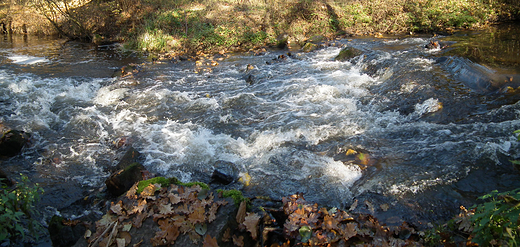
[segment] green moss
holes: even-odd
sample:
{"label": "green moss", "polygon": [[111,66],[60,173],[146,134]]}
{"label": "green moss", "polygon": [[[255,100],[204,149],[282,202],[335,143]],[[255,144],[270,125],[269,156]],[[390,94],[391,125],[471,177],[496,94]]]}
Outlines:
{"label": "green moss", "polygon": [[223,194],[221,195],[225,198],[230,197],[233,199],[234,203],[238,205],[239,204],[244,200],[249,201],[249,199],[243,196],[242,192],[238,190],[222,190],[220,189],[216,191]]}
{"label": "green moss", "polygon": [[140,181],[138,185],[137,193],[141,193],[144,189],[145,188],[151,184],[160,184],[162,188],[163,187],[167,187],[171,184],[181,185],[182,186],[191,187],[195,185],[199,185],[201,188],[205,189],[209,189],[208,185],[202,182],[195,182],[183,183],[180,181],[175,177],[168,178],[162,177],[156,177],[146,180]]}
{"label": "green moss", "polygon": [[202,189],[209,189],[209,186],[206,184],[202,182],[193,182],[183,183],[179,182],[178,185],[186,186],[187,187],[191,187],[195,185],[199,185]]}

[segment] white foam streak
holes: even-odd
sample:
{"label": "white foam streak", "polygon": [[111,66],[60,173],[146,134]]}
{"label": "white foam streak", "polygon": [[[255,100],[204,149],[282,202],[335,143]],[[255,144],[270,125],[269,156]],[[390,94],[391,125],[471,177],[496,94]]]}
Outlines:
{"label": "white foam streak", "polygon": [[13,61],[13,63],[23,65],[31,65],[39,63],[45,63],[49,61],[49,60],[43,57],[38,57],[23,55],[12,55],[7,58]]}

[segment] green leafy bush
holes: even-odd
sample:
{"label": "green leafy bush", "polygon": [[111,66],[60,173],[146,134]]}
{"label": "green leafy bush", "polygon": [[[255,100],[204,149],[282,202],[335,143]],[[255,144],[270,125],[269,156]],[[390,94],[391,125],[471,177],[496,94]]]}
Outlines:
{"label": "green leafy bush", "polygon": [[22,175],[21,180],[14,189],[10,189],[3,185],[0,191],[0,242],[1,242],[7,239],[14,240],[20,236],[22,240],[25,240],[26,227],[28,229],[31,236],[38,237],[38,233],[42,228],[41,224],[36,219],[39,213],[34,209],[35,205],[40,199],[39,195],[43,193],[43,189],[36,184],[34,186],[30,186],[27,176]]}
{"label": "green leafy bush", "polygon": [[520,242],[520,231],[518,222],[520,213],[520,188],[511,191],[500,193],[494,191],[479,198],[488,201],[475,207],[475,212],[471,219],[473,223],[473,237],[472,241],[479,244],[479,246],[517,246]]}

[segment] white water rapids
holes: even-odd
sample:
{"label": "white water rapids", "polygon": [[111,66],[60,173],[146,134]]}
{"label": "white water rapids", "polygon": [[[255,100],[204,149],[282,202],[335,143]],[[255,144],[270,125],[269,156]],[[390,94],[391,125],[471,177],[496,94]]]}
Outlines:
{"label": "white water rapids", "polygon": [[[413,37],[406,39],[363,39],[345,40],[340,43],[363,50],[364,54],[350,61],[333,61],[341,48],[330,47],[309,53],[297,53],[282,61],[272,59],[288,51],[271,51],[257,57],[247,53],[230,55],[210,72],[195,73],[196,65],[193,61],[160,64],[144,63],[135,77],[113,78],[108,75],[125,64],[111,51],[101,51],[73,43],[65,43],[58,47],[51,42],[34,41],[38,48],[52,50],[40,55],[31,53],[30,45],[7,47],[5,41],[0,53],[3,59],[0,69],[0,122],[9,127],[32,133],[33,139],[22,155],[2,162],[2,166],[10,174],[26,173],[47,188],[46,205],[58,208],[69,204],[102,185],[121,153],[112,143],[120,137],[132,139],[132,145],[145,157],[144,166],[153,173],[163,176],[175,176],[186,182],[196,180],[208,181],[217,161],[233,162],[245,180],[250,177],[249,185],[244,187],[244,192],[277,198],[299,192],[305,193],[307,199],[332,206],[349,207],[356,200],[390,204],[389,212],[376,208],[382,218],[387,214],[404,214],[413,219],[436,217],[423,215],[435,207],[434,203],[443,200],[437,207],[453,207],[470,202],[489,189],[508,189],[518,185],[518,174],[507,160],[519,158],[518,145],[513,131],[520,128],[520,122],[517,117],[520,107],[516,101],[486,107],[501,97],[499,88],[492,94],[468,86],[449,73],[450,62],[438,62],[437,57],[442,51],[428,51],[422,47],[430,39]],[[364,160],[349,154],[349,150],[370,157]],[[249,72],[253,77],[252,85],[244,79]],[[246,72],[247,64],[255,66],[252,71]]]}

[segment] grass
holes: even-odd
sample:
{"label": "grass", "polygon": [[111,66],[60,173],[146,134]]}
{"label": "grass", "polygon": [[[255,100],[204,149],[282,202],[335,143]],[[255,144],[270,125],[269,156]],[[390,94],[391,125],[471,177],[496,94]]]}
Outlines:
{"label": "grass", "polygon": [[[330,39],[347,34],[370,35],[444,31],[463,28],[481,28],[498,21],[517,19],[520,14],[520,0],[354,0],[350,1],[330,0],[315,1],[311,0],[184,0],[177,1],[157,0],[97,0],[95,1],[83,1],[83,5],[78,5],[65,11],[69,14],[59,20],[66,20],[55,23],[65,32],[73,36],[89,37],[94,40],[116,40],[124,43],[127,48],[144,51],[175,54],[182,53],[208,53],[231,50],[244,50],[264,46],[277,46],[281,41],[281,36],[287,37],[287,41],[293,44],[304,45],[311,37],[319,35]],[[50,8],[41,8],[38,13],[31,3],[50,1],[22,0],[10,8],[19,10],[9,12],[6,4],[0,6],[0,17],[11,15],[14,29],[23,23],[27,25],[29,32],[49,33],[49,30],[41,30],[41,17],[38,23],[28,23],[24,16],[48,12]],[[62,2],[71,0],[57,0]]]}

